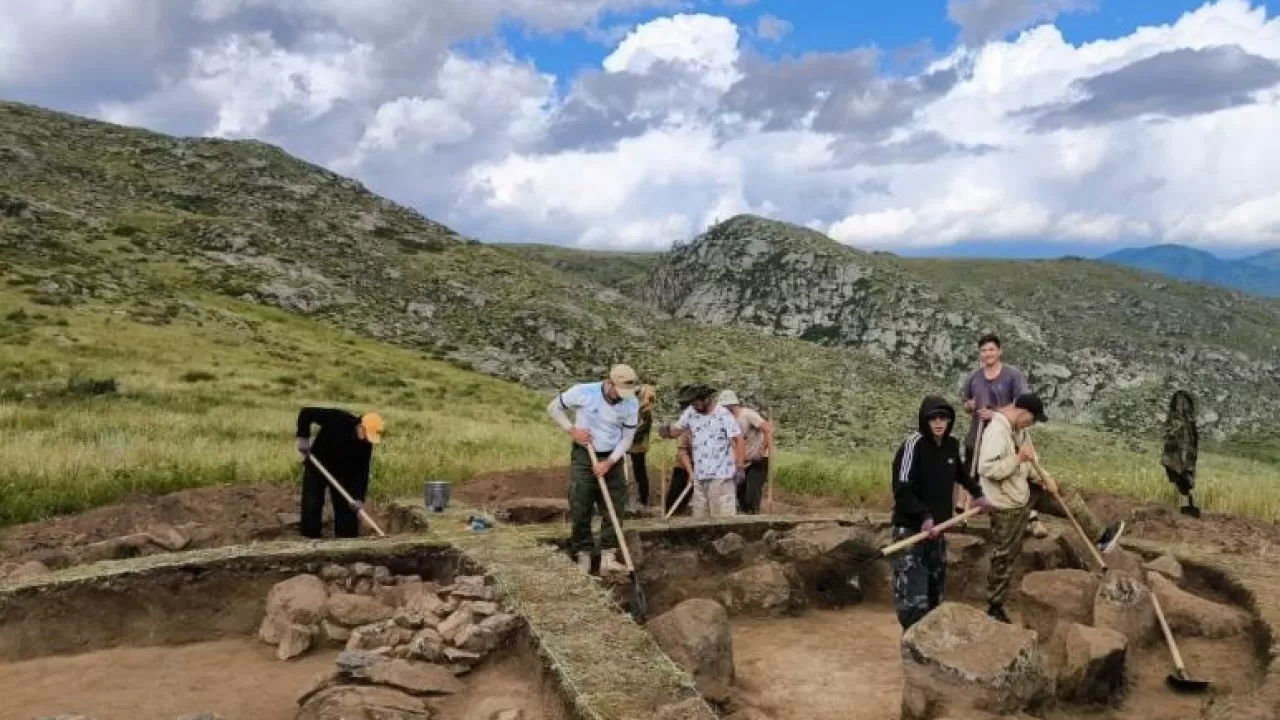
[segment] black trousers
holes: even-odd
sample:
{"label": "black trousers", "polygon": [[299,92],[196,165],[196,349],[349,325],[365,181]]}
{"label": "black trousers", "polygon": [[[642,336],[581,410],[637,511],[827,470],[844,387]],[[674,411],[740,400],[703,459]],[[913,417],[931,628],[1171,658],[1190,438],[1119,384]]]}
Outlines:
{"label": "black trousers", "polygon": [[633,475],[636,483],[638,500],[640,505],[647,507],[649,502],[649,481],[647,472],[646,453],[632,453],[630,456]]}
{"label": "black trousers", "polygon": [[759,514],[763,490],[768,476],[769,464],[769,457],[763,457],[749,463],[745,470],[745,480],[736,490],[739,514]]}
{"label": "black trousers", "polygon": [[[664,504],[669,512],[689,484],[689,473],[682,467],[678,465],[673,470]],[[673,514],[678,515],[687,513],[692,492],[681,501],[680,506]]]}
{"label": "black trousers", "polygon": [[[304,466],[301,499],[301,510],[300,533],[307,538],[322,538],[323,512],[327,491],[333,509],[334,519],[334,535],[338,538],[354,538],[359,536],[359,516],[336,489],[332,488],[324,476],[307,460]],[[335,478],[354,499],[364,502],[369,482],[368,477],[352,478],[336,474]]]}

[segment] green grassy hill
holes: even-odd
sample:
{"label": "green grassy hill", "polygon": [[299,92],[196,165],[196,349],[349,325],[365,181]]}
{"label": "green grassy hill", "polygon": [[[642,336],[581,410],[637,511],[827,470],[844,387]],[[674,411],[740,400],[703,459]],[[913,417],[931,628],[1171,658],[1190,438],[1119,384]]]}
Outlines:
{"label": "green grassy hill", "polygon": [[[504,249],[480,245],[339,177],[260,143],[178,139],[12,104],[0,104],[0,404],[1,524],[94,506],[139,489],[164,490],[221,482],[295,482],[298,469],[292,438],[295,412],[306,403],[383,411],[390,423],[387,444],[377,452],[375,494],[417,494],[427,478],[458,479],[479,471],[563,463],[565,442],[542,412],[549,388],[598,377],[612,361],[627,360],[663,387],[666,413],[676,384],[707,379],[761,400],[782,425],[781,486],[856,501],[885,495],[892,447],[914,424],[919,396],[946,387],[869,351],[829,347],[743,327],[716,327],[669,317],[619,292]],[[1152,443],[1074,427],[1045,428],[1038,441],[1048,465],[1065,479],[1141,497],[1168,495]],[[1206,505],[1269,518],[1280,518],[1280,494],[1272,491],[1273,465],[1209,454],[1202,461]]]}

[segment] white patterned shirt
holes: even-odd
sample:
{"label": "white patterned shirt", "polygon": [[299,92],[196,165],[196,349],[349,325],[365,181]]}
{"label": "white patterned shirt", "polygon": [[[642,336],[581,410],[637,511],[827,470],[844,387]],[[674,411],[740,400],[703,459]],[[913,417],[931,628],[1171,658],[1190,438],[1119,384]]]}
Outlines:
{"label": "white patterned shirt", "polygon": [[674,424],[676,428],[689,430],[691,437],[691,449],[695,475],[697,480],[723,479],[732,478],[737,470],[732,439],[741,436],[741,429],[736,419],[727,409],[718,406],[708,414],[697,413],[692,407],[686,408]]}

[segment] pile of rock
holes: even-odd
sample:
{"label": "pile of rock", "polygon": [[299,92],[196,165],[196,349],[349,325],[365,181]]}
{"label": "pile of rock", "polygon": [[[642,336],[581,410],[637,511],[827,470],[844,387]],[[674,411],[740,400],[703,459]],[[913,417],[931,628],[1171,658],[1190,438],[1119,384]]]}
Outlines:
{"label": "pile of rock", "polygon": [[1124,697],[1127,665],[1134,649],[1161,647],[1163,639],[1151,598],[1154,592],[1175,635],[1222,639],[1246,632],[1254,620],[1246,611],[1195,596],[1181,587],[1183,571],[1176,559],[1166,556],[1147,563],[1120,548],[1107,556],[1110,569],[1105,575],[1070,568],[1027,573],[1019,587],[1021,626],[996,622],[974,607],[945,602],[903,635],[904,682],[903,720],[930,720],[978,710],[1012,713],[1034,711],[1055,701],[1087,705],[1115,705]]}
{"label": "pile of rock", "polygon": [[262,641],[276,646],[281,661],[296,657],[317,646],[343,647],[346,651],[368,651],[390,658],[439,664],[455,676],[466,673],[491,652],[502,646],[520,626],[521,618],[503,610],[485,576],[458,576],[453,584],[443,587],[415,575],[395,576],[385,567],[356,562],[349,566],[329,564],[316,573],[299,575],[274,585],[268,596],[266,613],[258,633]]}

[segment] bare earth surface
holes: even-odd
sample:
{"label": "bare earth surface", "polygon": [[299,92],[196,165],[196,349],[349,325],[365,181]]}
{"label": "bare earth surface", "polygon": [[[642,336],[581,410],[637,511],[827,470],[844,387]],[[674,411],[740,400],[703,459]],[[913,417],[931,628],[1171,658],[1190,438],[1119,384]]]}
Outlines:
{"label": "bare earth surface", "polygon": [[[781,619],[736,619],[732,621],[737,684],[743,703],[776,720],[889,720],[900,716],[903,678],[900,650],[901,629],[888,605],[876,605],[835,611],[813,610],[800,617]],[[1046,720],[1192,720],[1199,717],[1205,697],[1175,694],[1163,684],[1172,667],[1163,643],[1143,650],[1130,660],[1131,686],[1124,707],[1114,711],[1051,711]],[[1178,638],[1180,652],[1195,675],[1211,678],[1220,691],[1243,692],[1253,688],[1261,680],[1254,664],[1248,661],[1251,652],[1247,638],[1212,641],[1195,638]]]}
{"label": "bare earth surface", "polygon": [[4,697],[4,716],[17,719],[48,717],[64,714],[83,714],[98,720],[169,720],[189,714],[208,712],[239,720],[293,720],[296,710],[295,700],[312,678],[332,668],[337,652],[312,653],[287,663],[276,660],[273,648],[251,639],[146,648],[123,648],[68,657],[51,657],[0,666],[0,697]]}

